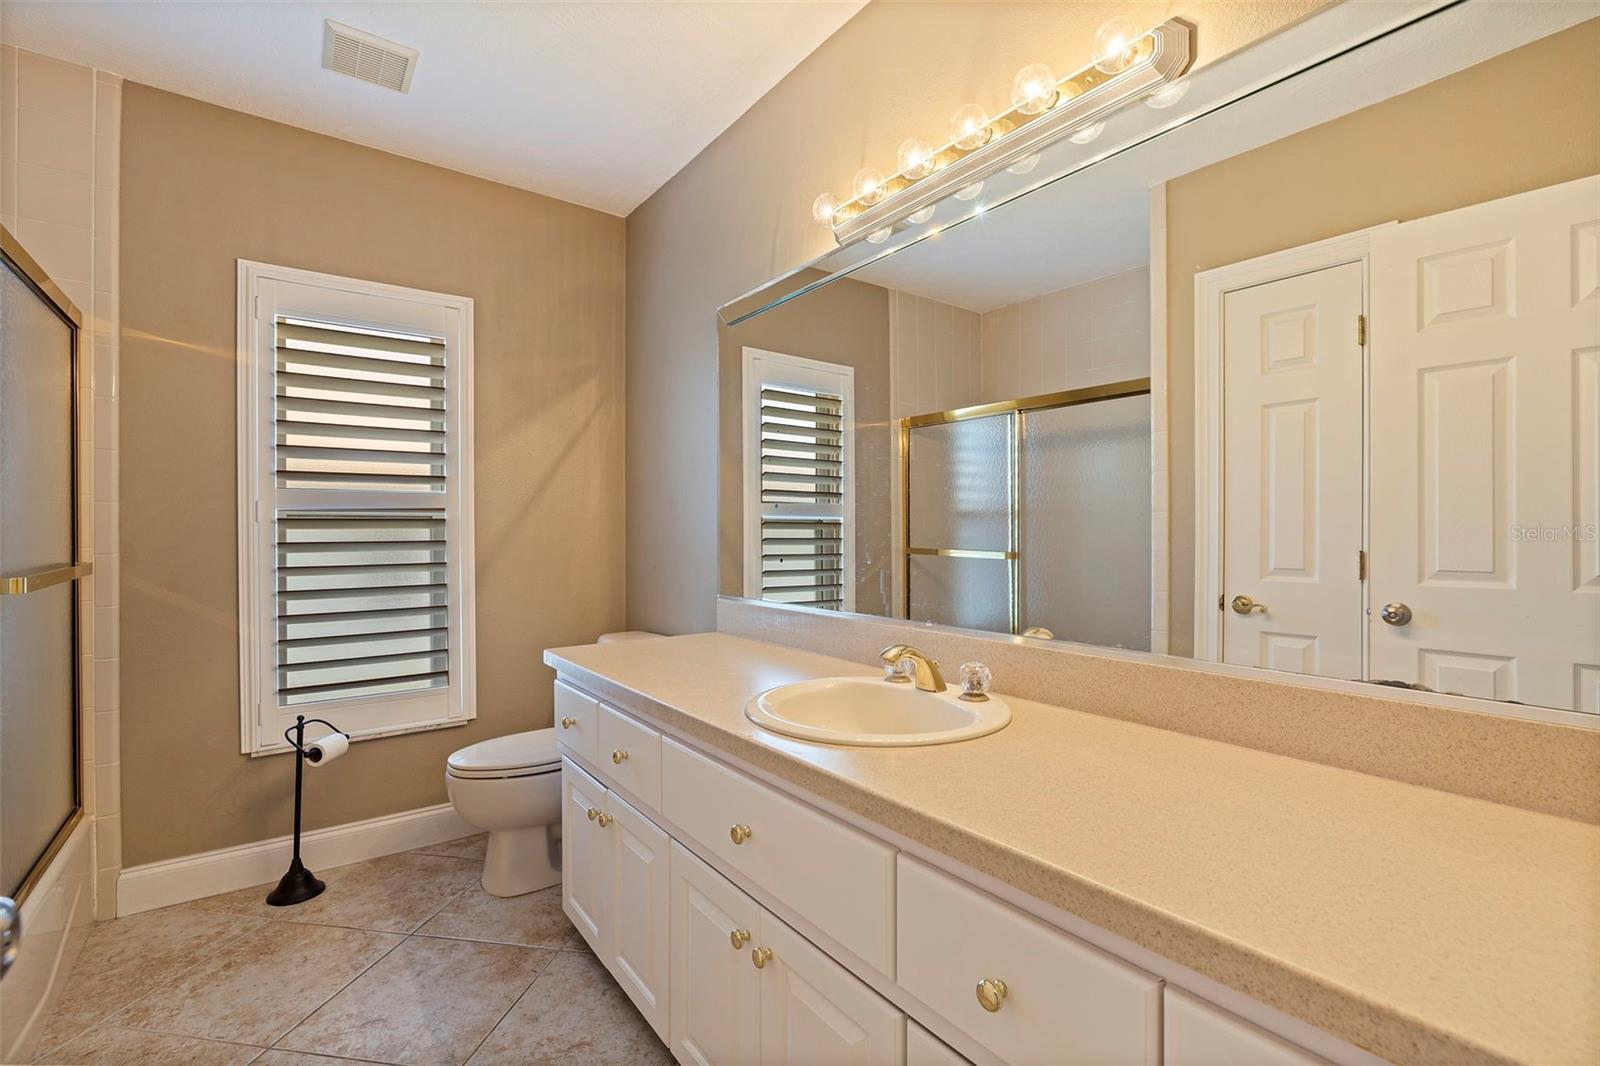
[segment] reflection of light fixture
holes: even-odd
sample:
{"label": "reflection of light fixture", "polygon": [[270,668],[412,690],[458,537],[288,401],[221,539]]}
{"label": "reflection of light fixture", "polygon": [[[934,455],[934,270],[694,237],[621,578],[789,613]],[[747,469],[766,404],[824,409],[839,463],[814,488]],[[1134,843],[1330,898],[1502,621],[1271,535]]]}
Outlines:
{"label": "reflection of light fixture", "polygon": [[1145,103],[1153,109],[1161,110],[1172,106],[1181,100],[1189,88],[1189,81],[1185,79],[1170,83],[1147,97]]}
{"label": "reflection of light fixture", "polygon": [[1040,160],[1040,153],[1035,153],[1019,160],[1007,168],[1010,173],[1021,175],[1025,175],[1033,170]]}
{"label": "reflection of light fixture", "polygon": [[927,221],[932,218],[935,212],[935,205],[930,205],[908,215],[906,219],[908,223],[919,225]]}
{"label": "reflection of light fixture", "polygon": [[834,224],[836,213],[839,205],[837,200],[832,194],[824,192],[814,199],[812,206],[812,213],[814,220],[820,224],[830,226]]}
{"label": "reflection of light fixture", "polygon": [[1099,134],[1108,115],[1142,98],[1159,107],[1166,98],[1160,91],[1185,73],[1191,58],[1191,29],[1180,20],[1170,20],[1148,31],[1124,18],[1110,20],[1095,37],[1094,62],[1057,81],[1047,66],[1036,63],[1018,72],[1012,83],[1012,110],[993,116],[978,104],[968,104],[952,115],[949,141],[939,148],[909,137],[897,152],[897,171],[887,176],[866,167],[853,182],[851,200],[831,206],[819,197],[813,207],[814,218],[831,226],[837,242],[844,243],[891,229],[913,217],[925,219],[927,209],[947,196],[976,197],[985,179],[1005,168],[1024,175],[1037,167],[1041,151],[1064,136],[1083,145]]}
{"label": "reflection of light fixture", "polygon": [[868,234],[867,241],[874,245],[883,243],[892,235],[892,227],[885,226]]}
{"label": "reflection of light fixture", "polygon": [[1105,121],[1100,121],[1084,127],[1069,135],[1069,140],[1078,144],[1088,144],[1095,140],[1103,131],[1105,127]]}
{"label": "reflection of light fixture", "polygon": [[1018,72],[1012,84],[1011,99],[1015,109],[1025,115],[1034,115],[1049,109],[1056,103],[1060,95],[1056,89],[1057,79],[1049,67],[1044,64],[1030,64]]}

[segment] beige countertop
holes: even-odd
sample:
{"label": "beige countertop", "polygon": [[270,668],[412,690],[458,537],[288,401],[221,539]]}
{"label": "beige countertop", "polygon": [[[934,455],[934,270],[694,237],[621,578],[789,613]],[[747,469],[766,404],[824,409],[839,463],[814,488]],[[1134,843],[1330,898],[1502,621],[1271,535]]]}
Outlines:
{"label": "beige countertop", "polygon": [[1014,721],[996,734],[955,745],[871,750],[811,744],[767,734],[743,717],[745,702],[768,687],[813,677],[877,674],[875,667],[716,633],[552,650],[544,660],[582,687],[1031,895],[1394,1062],[1600,1063],[1600,827],[1013,697]]}

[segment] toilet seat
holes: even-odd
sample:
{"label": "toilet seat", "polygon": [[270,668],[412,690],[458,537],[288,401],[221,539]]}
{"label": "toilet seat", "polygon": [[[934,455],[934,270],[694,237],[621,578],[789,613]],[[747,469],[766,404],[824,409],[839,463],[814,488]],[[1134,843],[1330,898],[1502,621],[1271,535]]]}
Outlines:
{"label": "toilet seat", "polygon": [[447,760],[447,775],[462,780],[524,777],[560,771],[560,758],[554,728],[547,728],[502,736],[479,742],[456,751]]}

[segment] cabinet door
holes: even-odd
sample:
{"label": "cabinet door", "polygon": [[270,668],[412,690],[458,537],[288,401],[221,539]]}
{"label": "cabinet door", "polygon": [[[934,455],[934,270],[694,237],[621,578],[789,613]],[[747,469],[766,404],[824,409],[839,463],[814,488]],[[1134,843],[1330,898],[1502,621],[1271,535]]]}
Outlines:
{"label": "cabinet door", "polygon": [[[710,1066],[751,1066],[760,1056],[760,972],[752,963],[751,952],[761,928],[761,908],[750,898],[674,841],[671,845],[671,873],[672,941],[671,1050],[679,1062]],[[737,931],[750,936],[748,940],[731,935]]]}
{"label": "cabinet door", "polygon": [[908,1019],[906,1025],[906,1066],[972,1066],[967,1060],[920,1025]]}
{"label": "cabinet door", "polygon": [[608,880],[605,833],[597,819],[590,818],[589,811],[605,811],[606,793],[601,785],[564,756],[562,760],[562,890],[564,911],[598,956],[604,958],[606,925],[604,887]]}
{"label": "cabinet door", "polygon": [[1324,1060],[1221,1009],[1168,985],[1164,993],[1164,1062],[1170,1066],[1319,1066]]}
{"label": "cabinet door", "polygon": [[668,1010],[670,891],[670,837],[616,794],[608,795],[606,810],[613,821],[603,830],[609,855],[606,912],[608,919],[606,966],[662,1040],[668,1039]]}
{"label": "cabinet door", "polygon": [[765,1066],[873,1066],[904,1061],[904,1014],[772,914],[764,912],[757,946],[772,951],[761,972],[761,1063]]}

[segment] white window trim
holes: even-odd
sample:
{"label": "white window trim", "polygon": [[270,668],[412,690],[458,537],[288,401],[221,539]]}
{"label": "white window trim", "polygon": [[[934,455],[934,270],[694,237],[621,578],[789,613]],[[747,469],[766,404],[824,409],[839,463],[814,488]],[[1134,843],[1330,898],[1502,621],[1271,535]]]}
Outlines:
{"label": "white window trim", "polygon": [[338,719],[340,709],[404,703],[439,695],[385,696],[338,701],[280,712],[267,706],[276,688],[266,683],[264,658],[271,645],[264,640],[263,619],[274,590],[272,521],[257,521],[263,510],[263,489],[270,495],[274,476],[263,433],[271,421],[272,395],[263,363],[276,367],[272,339],[260,326],[258,315],[262,283],[280,281],[420,304],[455,312],[456,336],[446,338],[452,389],[451,446],[447,449],[446,476],[455,496],[447,558],[453,576],[450,603],[450,674],[446,715],[399,725],[351,729],[352,741],[465,725],[475,717],[475,582],[473,462],[473,299],[239,259],[237,265],[237,390],[238,560],[241,753],[253,756],[292,752],[281,735],[296,713]]}
{"label": "white window trim", "polygon": [[[741,399],[743,455],[743,596],[762,600],[760,548],[763,507],[760,497],[760,421],[758,415],[760,386],[757,363],[795,370],[800,377],[790,384],[810,387],[806,376],[818,374],[844,378],[841,425],[844,450],[844,490],[841,505],[842,529],[841,613],[855,612],[855,466],[854,367],[746,346],[742,350]],[[775,505],[778,515],[809,518],[805,505]]]}

